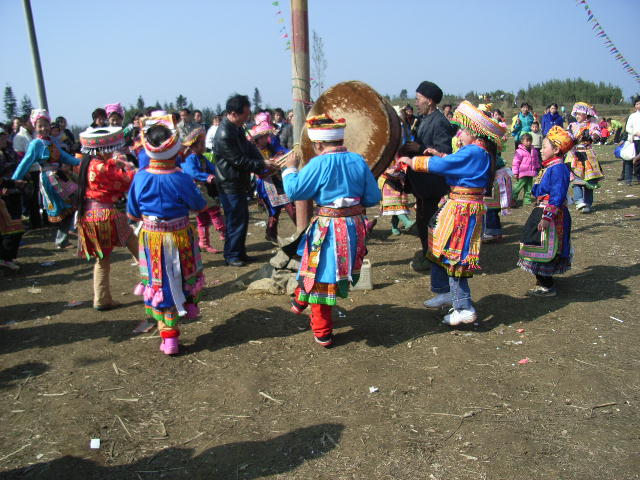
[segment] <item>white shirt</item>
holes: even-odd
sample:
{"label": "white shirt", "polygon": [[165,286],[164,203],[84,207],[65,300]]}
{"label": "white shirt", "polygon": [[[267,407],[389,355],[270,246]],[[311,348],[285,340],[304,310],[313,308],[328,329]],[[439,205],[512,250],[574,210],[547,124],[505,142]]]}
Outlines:
{"label": "white shirt", "polygon": [[212,125],[208,130],[205,137],[205,145],[208,150],[213,150],[214,137],[216,132],[218,128],[218,126]]}
{"label": "white shirt", "polygon": [[28,148],[29,144],[32,140],[32,134],[25,128],[21,126],[13,141],[13,147],[16,152],[24,155]]}
{"label": "white shirt", "polygon": [[636,111],[630,115],[627,122],[626,126],[626,130],[628,134],[628,141],[640,140],[640,135],[636,135],[640,132],[640,111]]}

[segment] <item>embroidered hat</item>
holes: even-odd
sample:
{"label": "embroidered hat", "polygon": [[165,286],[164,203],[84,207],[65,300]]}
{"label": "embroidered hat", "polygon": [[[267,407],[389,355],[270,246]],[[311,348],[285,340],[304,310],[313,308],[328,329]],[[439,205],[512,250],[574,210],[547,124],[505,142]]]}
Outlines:
{"label": "embroidered hat", "polygon": [[113,113],[119,114],[122,118],[124,118],[125,112],[121,104],[119,103],[116,103],[112,104],[108,104],[104,107],[107,115],[107,118]]}
{"label": "embroidered hat", "polygon": [[[169,160],[176,156],[182,147],[179,135],[171,115],[145,117],[141,119],[143,142],[145,150],[151,159],[158,160]],[[167,140],[157,147],[150,144],[146,139],[146,135],[150,128],[157,125],[164,126],[171,131],[172,135]]]}
{"label": "embroidered hat", "polygon": [[558,147],[560,151],[564,154],[568,152],[573,146],[574,142],[570,135],[567,131],[560,127],[556,125],[551,128],[548,132],[546,137],[552,145]]}
{"label": "embroidered hat", "polygon": [[271,124],[271,116],[269,112],[265,111],[266,112],[261,112],[255,115],[255,122],[256,124],[260,124],[264,122]]}
{"label": "embroidered hat", "polygon": [[43,118],[51,122],[51,119],[49,114],[47,110],[43,109],[34,109],[31,111],[30,118],[31,124],[35,127],[37,120]]}
{"label": "embroidered hat", "polygon": [[506,129],[490,118],[468,101],[461,102],[454,112],[452,123],[470,131],[477,136],[486,138],[495,143],[499,150],[502,146]]}
{"label": "embroidered hat", "polygon": [[575,116],[576,113],[581,113],[585,114],[589,116],[596,117],[598,116],[597,112],[593,106],[585,102],[576,102],[572,109],[571,114]]}
{"label": "embroidered hat", "polygon": [[190,131],[186,138],[182,141],[182,144],[187,147],[191,147],[192,146],[198,141],[199,137],[204,136],[206,135],[205,131],[201,126]]}
{"label": "embroidered hat", "polygon": [[346,126],[346,122],[344,118],[334,120],[325,114],[309,117],[306,121],[307,132],[310,140],[314,142],[331,142],[343,140]]}
{"label": "embroidered hat", "polygon": [[275,131],[271,124],[267,122],[263,122],[253,126],[247,133],[247,138],[250,140],[254,140],[265,135],[270,135],[275,134]]}
{"label": "embroidered hat", "polygon": [[107,153],[112,152],[124,147],[125,143],[123,129],[120,127],[102,127],[92,128],[90,127],[79,134],[81,146],[81,152],[85,154],[92,155],[99,153]]}

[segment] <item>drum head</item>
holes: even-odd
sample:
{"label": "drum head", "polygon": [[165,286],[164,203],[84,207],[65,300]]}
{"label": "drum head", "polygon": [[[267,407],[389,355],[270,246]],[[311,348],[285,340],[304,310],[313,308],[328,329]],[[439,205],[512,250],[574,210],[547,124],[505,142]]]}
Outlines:
{"label": "drum head", "polygon": [[[381,175],[391,162],[401,143],[401,124],[397,114],[389,102],[368,85],[359,81],[347,81],[335,85],[326,91],[318,99],[306,117],[322,114],[326,114],[335,119],[342,118],[346,119],[345,144],[348,150],[363,155],[375,177]],[[309,161],[315,154],[305,126],[302,132],[300,145],[302,152],[303,164]]]}

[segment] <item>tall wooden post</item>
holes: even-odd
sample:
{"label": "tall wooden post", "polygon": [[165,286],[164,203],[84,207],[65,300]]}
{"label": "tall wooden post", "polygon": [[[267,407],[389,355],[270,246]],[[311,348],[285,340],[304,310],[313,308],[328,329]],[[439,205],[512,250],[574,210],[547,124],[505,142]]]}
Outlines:
{"label": "tall wooden post", "polygon": [[[310,72],[309,49],[308,8],[308,0],[291,0],[292,30],[292,79],[293,101],[293,127],[294,143],[299,143],[306,116],[307,108],[310,102]],[[310,220],[313,207],[311,201],[296,201],[296,226],[299,233],[307,227]]]}
{"label": "tall wooden post", "polygon": [[30,0],[23,0],[23,4],[29,37],[31,49],[33,64],[35,72],[39,106],[40,108],[48,110],[48,105],[41,64],[34,24]]}

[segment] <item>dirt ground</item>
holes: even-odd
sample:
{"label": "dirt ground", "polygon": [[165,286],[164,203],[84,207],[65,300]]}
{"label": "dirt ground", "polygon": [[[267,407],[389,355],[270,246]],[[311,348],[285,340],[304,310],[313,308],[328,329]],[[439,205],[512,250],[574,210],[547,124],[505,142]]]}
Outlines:
{"label": "dirt ground", "polygon": [[[50,229],[28,232],[21,252],[22,272],[0,277],[0,397],[5,406],[1,411],[0,478],[24,479],[448,479],[640,479],[640,380],[638,288],[640,276],[640,186],[627,187],[615,181],[621,164],[611,156],[612,147],[598,147],[608,177],[596,194],[595,213],[573,216],[574,269],[559,278],[557,298],[532,300],[523,293],[534,284],[531,276],[516,267],[519,231],[530,209],[522,207],[503,219],[507,241],[482,247],[483,272],[470,282],[481,321],[479,326],[454,330],[440,324],[442,312],[425,310],[421,302],[430,297],[428,275],[416,273],[408,265],[419,245],[415,235],[389,236],[389,220],[381,218],[369,244],[375,290],[355,293],[336,308],[336,346],[326,351],[313,342],[306,317],[289,313],[287,296],[251,296],[237,287],[237,279],[246,279],[274,252],[257,223],[266,217],[253,207],[248,249],[260,261],[243,268],[224,267],[221,255],[205,254],[207,282],[200,319],[182,325],[185,353],[172,359],[159,353],[157,333],[134,336],[130,332],[144,314],[139,299],[131,294],[138,272],[123,249],[114,254],[112,289],[125,307],[104,314],[91,309],[92,265],[68,252],[54,251]],[[101,439],[100,449],[89,449],[92,437]],[[290,221],[283,219],[282,232],[292,232]]]}

